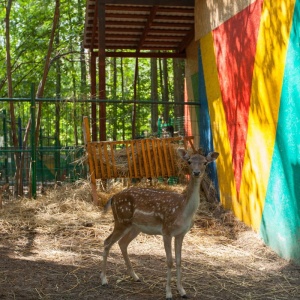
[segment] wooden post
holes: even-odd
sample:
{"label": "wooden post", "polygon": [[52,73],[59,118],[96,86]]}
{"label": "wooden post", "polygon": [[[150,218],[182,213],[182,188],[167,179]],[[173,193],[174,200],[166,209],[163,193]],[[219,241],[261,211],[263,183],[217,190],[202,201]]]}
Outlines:
{"label": "wooden post", "polygon": [[[98,0],[98,46],[99,50],[98,52],[99,84],[99,100],[106,100],[106,87],[105,64],[105,57],[106,59],[105,46],[105,4]],[[100,102],[99,109],[100,137],[100,141],[106,141],[106,102]]]}
{"label": "wooden post", "polygon": [[[95,52],[91,52],[91,98],[95,100],[96,98],[96,58],[97,56]],[[91,123],[92,131],[92,141],[97,141],[97,111],[96,102],[92,102],[91,107],[91,119],[92,125]]]}

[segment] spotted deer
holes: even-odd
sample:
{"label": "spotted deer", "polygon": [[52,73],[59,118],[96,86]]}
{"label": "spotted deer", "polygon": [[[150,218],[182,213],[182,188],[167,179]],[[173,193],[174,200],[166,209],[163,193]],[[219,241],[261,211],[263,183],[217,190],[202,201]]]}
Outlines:
{"label": "spotted deer", "polygon": [[203,178],[207,164],[217,159],[219,154],[216,152],[212,152],[205,156],[198,153],[189,156],[185,150],[179,149],[179,156],[188,163],[190,171],[190,179],[188,187],[185,193],[181,194],[174,192],[143,188],[130,188],[122,191],[112,196],[106,205],[105,210],[112,208],[114,219],[114,227],[113,231],[104,242],[104,247],[101,277],[102,285],[107,285],[108,283],[106,275],[107,261],[110,249],[114,243],[118,242],[129,274],[135,282],[140,280],[134,271],[128,256],[127,248],[130,242],[134,239],[142,232],[149,235],[162,235],[166,255],[167,265],[166,299],[172,299],[171,284],[171,271],[173,263],[172,252],[172,238],[175,237],[175,256],[177,272],[177,289],[182,298],[188,298],[181,282],[181,257],[183,238],[193,225],[193,218],[198,208],[200,201],[200,195],[199,191],[201,182]]}

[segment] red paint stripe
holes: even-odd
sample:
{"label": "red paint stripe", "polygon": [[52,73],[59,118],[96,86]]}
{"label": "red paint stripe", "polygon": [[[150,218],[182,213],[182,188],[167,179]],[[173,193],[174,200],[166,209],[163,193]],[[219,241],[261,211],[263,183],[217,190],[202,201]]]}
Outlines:
{"label": "red paint stripe", "polygon": [[248,121],[253,71],[258,33],[260,21],[263,0],[258,0],[230,19],[213,31],[214,47],[216,56],[218,73],[222,98],[225,112],[230,143],[232,152],[234,173],[237,190],[237,195],[239,195],[247,136]]}
{"label": "red paint stripe", "polygon": [[[185,127],[185,132],[187,136],[191,136],[192,134],[192,127],[190,115],[190,107],[187,105],[185,105],[184,107],[184,111],[185,123],[184,121]],[[187,102],[188,102],[187,85],[185,80],[184,89],[184,101]]]}

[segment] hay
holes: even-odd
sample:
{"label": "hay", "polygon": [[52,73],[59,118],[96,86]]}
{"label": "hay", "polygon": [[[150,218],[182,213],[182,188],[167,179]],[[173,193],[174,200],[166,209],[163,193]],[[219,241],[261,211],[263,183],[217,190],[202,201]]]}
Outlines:
{"label": "hay", "polygon": [[[148,177],[156,177],[163,176],[163,174],[169,174],[169,176],[185,176],[188,172],[188,170],[178,155],[178,148],[183,148],[182,140],[171,141],[170,139],[145,139],[141,140],[132,140],[130,144],[126,144],[126,148],[116,149],[116,142],[92,143],[89,146],[90,160],[90,165],[91,169],[96,170],[96,177],[104,179],[117,178],[144,178],[148,173]],[[187,151],[192,152],[192,150],[189,146]]]}
{"label": "hay", "polygon": [[[164,299],[165,271],[165,256],[161,237],[141,235],[133,241],[129,248],[132,263],[142,279],[142,283],[132,283],[126,275],[124,263],[119,249],[115,245],[110,252],[108,273],[110,284],[109,288],[101,288],[99,275],[103,240],[110,234],[113,227],[112,213],[103,216],[101,208],[92,205],[90,182],[82,182],[57,186],[35,200],[24,199],[4,201],[3,208],[0,212],[0,298],[7,299],[17,298],[37,299]],[[300,278],[299,268],[281,259],[262,243],[254,232],[234,218],[231,212],[225,211],[216,202],[208,202],[203,198],[195,221],[195,225],[185,238],[183,248],[183,267],[184,285],[191,299],[298,299]],[[112,181],[108,186],[107,192],[98,192],[105,202],[112,194],[124,188],[121,183]],[[160,188],[184,191],[185,185],[168,186],[162,184]],[[174,281],[173,292],[176,300],[176,289]]]}

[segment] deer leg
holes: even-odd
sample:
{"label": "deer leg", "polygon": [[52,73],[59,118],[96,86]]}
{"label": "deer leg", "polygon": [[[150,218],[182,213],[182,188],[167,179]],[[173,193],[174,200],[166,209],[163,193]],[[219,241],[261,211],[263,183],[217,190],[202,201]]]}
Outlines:
{"label": "deer leg", "polygon": [[184,235],[180,235],[180,236],[175,237],[175,257],[176,263],[177,281],[177,288],[182,298],[187,298],[186,293],[182,285],[181,280],[181,258],[182,246]]}
{"label": "deer leg", "polygon": [[107,258],[109,254],[110,249],[114,243],[115,243],[124,235],[130,230],[130,227],[126,228],[117,228],[115,227],[113,231],[110,235],[104,242],[103,260],[102,265],[101,279],[102,285],[107,285],[108,283],[106,275]]}
{"label": "deer leg", "polygon": [[168,235],[164,235],[163,237],[165,252],[166,252],[167,268],[167,274],[166,293],[166,299],[170,300],[172,299],[171,284],[171,274],[173,262],[172,257],[172,237]]}
{"label": "deer leg", "polygon": [[127,249],[130,242],[137,237],[137,236],[140,232],[138,229],[134,228],[133,228],[123,236],[118,242],[124,259],[125,263],[127,267],[128,274],[132,277],[134,281],[140,281],[139,278],[134,271],[128,255]]}

